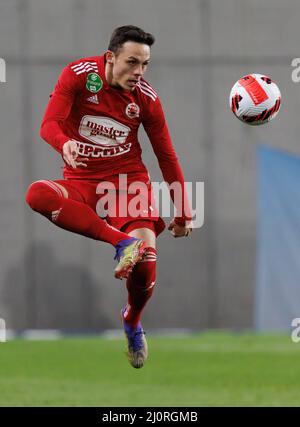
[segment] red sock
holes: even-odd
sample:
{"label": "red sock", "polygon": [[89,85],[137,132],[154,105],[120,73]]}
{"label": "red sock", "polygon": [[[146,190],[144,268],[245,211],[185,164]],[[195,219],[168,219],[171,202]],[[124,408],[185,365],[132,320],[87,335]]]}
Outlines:
{"label": "red sock", "polygon": [[110,243],[115,246],[122,240],[129,238],[128,234],[119,231],[109,225],[102,219],[86,204],[70,199],[66,199],[59,193],[59,189],[52,182],[48,183],[44,181],[39,182],[34,182],[29,188],[26,195],[26,200],[31,208],[46,217],[56,225],[66,230],[94,239]]}
{"label": "red sock", "polygon": [[157,254],[155,249],[147,246],[143,260],[138,263],[133,269],[127,280],[126,285],[128,292],[128,301],[127,308],[124,315],[124,318],[131,326],[136,327],[140,319],[142,311],[148,301],[152,295],[154,288],[156,277],[156,262]]}

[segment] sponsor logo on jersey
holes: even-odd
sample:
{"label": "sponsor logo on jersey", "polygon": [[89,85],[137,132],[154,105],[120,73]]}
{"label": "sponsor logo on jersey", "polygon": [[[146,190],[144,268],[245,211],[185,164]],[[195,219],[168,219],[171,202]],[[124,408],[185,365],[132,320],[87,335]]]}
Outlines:
{"label": "sponsor logo on jersey", "polygon": [[93,72],[94,73],[89,73],[87,76],[86,87],[90,92],[95,93],[100,91],[103,86],[103,82],[101,78],[97,73]]}
{"label": "sponsor logo on jersey", "polygon": [[78,142],[78,150],[80,155],[86,157],[98,158],[105,157],[112,157],[121,155],[126,153],[129,152],[132,144],[130,143],[126,143],[122,145],[116,146],[106,147],[96,146],[91,144],[80,142]]}
{"label": "sponsor logo on jersey", "polygon": [[87,101],[91,102],[95,104],[99,104],[99,101],[97,95],[94,95],[92,96],[88,98],[87,97]]}
{"label": "sponsor logo on jersey", "polygon": [[135,118],[139,117],[140,110],[139,106],[135,103],[132,103],[128,104],[125,111],[127,116],[132,119]]}
{"label": "sponsor logo on jersey", "polygon": [[116,146],[125,143],[130,131],[130,128],[112,119],[106,117],[96,116],[91,116],[87,115],[82,118],[79,128],[79,134],[85,138],[97,144],[107,146]]}

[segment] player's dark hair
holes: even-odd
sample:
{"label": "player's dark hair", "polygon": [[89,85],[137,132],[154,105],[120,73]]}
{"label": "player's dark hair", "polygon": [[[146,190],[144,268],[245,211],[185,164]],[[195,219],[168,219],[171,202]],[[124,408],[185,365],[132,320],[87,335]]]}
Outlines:
{"label": "player's dark hair", "polygon": [[113,51],[111,52],[117,53],[118,49],[122,47],[122,45],[128,41],[131,41],[147,45],[151,47],[155,41],[155,39],[153,35],[144,31],[140,28],[132,25],[126,25],[128,26],[123,26],[116,28],[113,32],[109,43],[108,50]]}

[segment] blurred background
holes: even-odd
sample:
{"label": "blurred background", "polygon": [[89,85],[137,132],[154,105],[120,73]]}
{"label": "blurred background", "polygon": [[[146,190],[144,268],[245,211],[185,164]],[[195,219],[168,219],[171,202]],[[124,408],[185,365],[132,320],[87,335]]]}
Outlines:
{"label": "blurred background", "polygon": [[[19,331],[27,329],[60,329],[70,332],[89,332],[120,328],[119,311],[126,299],[125,284],[113,279],[113,247],[59,229],[41,216],[32,212],[25,203],[24,196],[28,185],[37,179],[60,179],[63,164],[58,154],[39,137],[39,127],[49,96],[61,70],[67,63],[78,58],[104,53],[114,27],[130,24],[136,25],[154,34],[157,40],[152,49],[152,62],[145,77],[158,92],[164,107],[172,137],[187,181],[203,181],[205,186],[205,219],[203,227],[194,231],[191,239],[175,239],[166,231],[158,239],[158,273],[156,290],[144,313],[145,329],[178,328],[197,330],[222,329],[289,330],[293,317],[300,317],[299,264],[300,243],[299,128],[300,83],[293,82],[291,61],[299,55],[299,29],[300,3],[295,0],[249,0],[245,3],[238,0],[151,0],[0,0],[0,55],[6,62],[6,83],[0,83],[1,162],[0,173],[1,190],[0,241],[1,246],[0,317],[5,319],[7,328]],[[243,75],[253,72],[267,74],[278,84],[282,94],[282,106],[278,117],[271,123],[258,127],[245,126],[233,116],[228,104],[230,88]],[[162,181],[156,159],[142,130],[140,136],[145,162],[154,181]]]}

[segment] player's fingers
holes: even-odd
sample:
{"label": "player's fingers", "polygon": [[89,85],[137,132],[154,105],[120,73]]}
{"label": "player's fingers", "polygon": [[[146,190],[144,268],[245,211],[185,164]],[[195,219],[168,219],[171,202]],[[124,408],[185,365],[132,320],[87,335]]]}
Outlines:
{"label": "player's fingers", "polygon": [[77,164],[78,162],[85,163],[86,164],[89,160],[90,159],[86,158],[77,157],[76,160]]}
{"label": "player's fingers", "polygon": [[72,155],[77,153],[78,149],[76,142],[74,140],[70,140],[66,142],[63,147],[63,151],[67,154]]}
{"label": "player's fingers", "polygon": [[63,158],[67,165],[73,167],[71,168],[76,168],[73,157],[72,152],[74,152],[76,153],[77,146],[75,141],[72,141],[70,140],[63,145]]}
{"label": "player's fingers", "polygon": [[74,169],[76,169],[77,165],[76,167],[76,163],[73,158],[70,160],[71,167]]}
{"label": "player's fingers", "polygon": [[72,156],[70,154],[66,156],[68,160],[70,166],[74,169],[76,169],[76,163]]}
{"label": "player's fingers", "polygon": [[82,166],[87,167],[86,161],[87,163],[89,160],[88,158],[84,158],[78,157],[76,160],[76,164],[77,166],[81,165]]}
{"label": "player's fingers", "polygon": [[173,230],[175,226],[175,224],[172,220],[168,227],[168,230]]}
{"label": "player's fingers", "polygon": [[189,235],[191,231],[191,229],[190,228],[186,228],[185,232],[185,236],[189,236]]}
{"label": "player's fingers", "polygon": [[65,144],[65,147],[64,145],[63,150],[64,158],[69,162],[71,157],[72,157],[71,153],[71,149],[70,144]]}
{"label": "player's fingers", "polygon": [[71,144],[70,144],[68,148],[70,149],[68,150],[70,155],[73,159],[76,159],[78,156],[78,148],[76,143],[75,142]]}
{"label": "player's fingers", "polygon": [[171,231],[171,235],[172,234],[174,238],[178,238],[184,236],[179,232],[177,232],[179,231],[174,229]]}
{"label": "player's fingers", "polygon": [[67,165],[71,166],[70,163],[70,162],[67,156],[65,154],[63,157],[64,161],[68,164]]}
{"label": "player's fingers", "polygon": [[87,167],[87,164],[82,162],[76,162],[76,166],[82,166]]}

